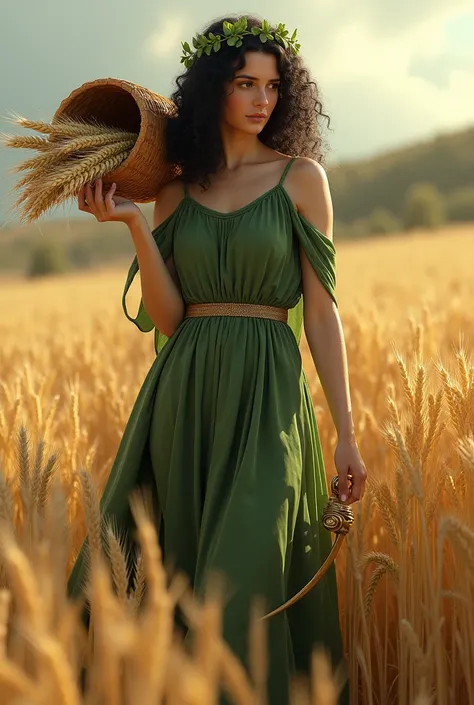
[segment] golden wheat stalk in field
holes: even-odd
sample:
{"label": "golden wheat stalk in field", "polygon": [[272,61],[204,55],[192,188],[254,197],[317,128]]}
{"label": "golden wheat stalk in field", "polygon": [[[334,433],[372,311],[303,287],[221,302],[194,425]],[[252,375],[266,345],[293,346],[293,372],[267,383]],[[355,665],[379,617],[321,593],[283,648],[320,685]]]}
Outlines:
{"label": "golden wheat stalk in field", "polygon": [[[374,478],[360,509],[356,530],[349,541],[346,604],[347,644],[353,693],[360,693],[360,702],[405,705],[426,702],[443,703],[472,702],[474,682],[470,669],[474,631],[474,537],[468,507],[474,505],[474,492],[465,480],[466,472],[474,470],[474,430],[462,426],[467,435],[458,437],[459,419],[441,406],[442,390],[427,393],[427,368],[421,361],[412,375],[401,355],[397,357],[402,397],[388,399],[389,417],[381,432],[395,459],[394,478]],[[150,574],[150,567],[161,564],[153,526],[138,500],[133,504],[135,521],[143,534],[136,578],[132,580],[121,540],[110,523],[102,527],[97,494],[89,474],[84,469],[79,476],[87,529],[91,540],[90,600],[94,645],[100,644],[101,661],[89,661],[90,688],[111,703],[117,702],[117,674],[127,661],[124,653],[108,653],[123,643],[138,643],[129,636],[130,621],[139,617],[142,595],[149,594],[151,581],[160,626],[170,620],[170,606],[179,603],[192,628],[198,630],[205,617],[178,579],[167,589],[163,572]],[[4,549],[16,568],[4,563],[9,588],[27,583],[30,575],[54,576],[54,585],[43,583],[37,589],[42,596],[64,588],[70,554],[55,541],[55,551],[37,549],[45,537],[69,534],[52,521],[52,470],[56,463],[55,455],[45,460],[43,444],[39,443],[32,459],[25,430],[19,430],[17,495],[11,496],[7,479],[2,484],[0,515],[10,529],[2,532]],[[222,641],[212,639],[219,626],[219,606],[212,602],[204,633],[196,640],[195,661],[170,645],[175,643],[170,631],[161,632],[157,622],[153,622],[153,637],[176,661],[166,669],[168,674],[189,668],[191,689],[202,694],[201,702],[211,702],[216,688],[214,651],[221,653],[220,672],[223,683],[238,703],[255,702],[257,690],[262,698],[266,662],[261,649],[264,638],[257,625],[252,632],[256,646],[251,654],[251,675],[245,673]],[[473,366],[460,349],[454,373],[439,365],[441,384],[459,392],[458,403],[465,406],[474,386]],[[167,688],[158,677],[162,664],[158,650],[147,665],[141,661],[132,667],[144,689],[165,693]],[[28,622],[36,623],[35,590],[23,590],[19,598]],[[23,667],[35,659],[30,640],[26,643],[16,637],[14,654]],[[66,493],[61,501],[56,495],[55,510],[66,524],[68,481],[62,476]],[[445,440],[449,439],[450,465],[438,464]],[[25,561],[11,543],[12,526],[16,526]],[[189,686],[182,682],[174,702],[187,702]],[[53,603],[44,605],[45,614],[53,612],[52,604],[67,604],[67,600],[56,592]],[[305,685],[293,685],[295,702],[304,702]],[[116,632],[103,625],[106,614],[113,615]],[[150,643],[151,633],[140,632],[141,643]],[[337,693],[335,682],[329,678],[327,692]],[[55,570],[48,562],[54,553],[59,563]],[[93,677],[94,667],[108,678]],[[121,609],[127,615],[124,624],[119,619]]]}
{"label": "golden wheat stalk in field", "polygon": [[[18,438],[18,487],[22,521],[15,522],[13,498],[7,491],[3,494],[0,527],[0,558],[5,584],[0,595],[0,694],[2,705],[17,705],[21,702],[37,705],[91,705],[98,702],[110,705],[157,705],[161,703],[180,705],[217,705],[220,694],[224,691],[231,702],[241,705],[266,705],[266,628],[256,607],[250,634],[250,670],[248,674],[223,640],[221,632],[222,603],[216,590],[209,591],[207,599],[198,603],[189,591],[186,581],[176,575],[169,580],[162,563],[157,536],[145,496],[135,495],[130,503],[136,524],[139,553],[133,582],[120,539],[111,525],[101,526],[97,496],[87,472],[80,473],[83,484],[83,500],[87,508],[88,528],[94,538],[86,592],[90,607],[90,631],[92,638],[88,640],[82,618],[82,605],[67,600],[65,560],[69,548],[66,515],[67,496],[58,474],[46,481],[55,458],[44,459],[44,448],[40,442],[33,459],[25,429],[21,427]],[[337,705],[337,689],[324,654],[316,651],[313,658],[313,686],[300,678],[294,683],[292,702],[296,705]],[[192,644],[186,646],[174,626],[174,609],[181,604],[193,634]],[[38,482],[47,486],[44,505],[38,502],[33,493]]]}
{"label": "golden wheat stalk in field", "polygon": [[[465,349],[474,341],[474,317],[467,303],[474,295],[471,261],[472,235],[468,227],[465,231],[350,244],[339,247],[340,297],[347,302],[356,294],[362,298],[355,310],[346,303],[342,312],[346,334],[356,433],[370,479],[364,500],[356,509],[356,520],[347,546],[337,559],[340,606],[354,705],[474,705],[474,688],[472,672],[474,635],[472,537],[474,529],[474,436],[474,368]],[[56,450],[53,472],[63,491],[61,527],[68,526],[69,539],[58,562],[56,586],[62,584],[86,532],[84,486],[79,468],[88,468],[96,494],[101,494],[136,395],[155,357],[151,337],[130,329],[117,300],[125,275],[124,268],[33,283],[8,281],[1,290],[0,333],[0,458],[4,459],[6,475],[0,477],[0,517],[12,517],[20,549],[27,552],[27,537],[41,532],[34,508],[23,532],[23,502],[18,481],[21,474],[15,437],[25,423],[37,439],[44,436],[43,465],[51,459],[45,448]],[[134,622],[146,593],[146,572],[140,552],[125,601],[126,574],[120,551],[121,539],[106,526],[101,534],[111,593]],[[307,347],[303,340],[302,353],[314,403],[329,478],[336,439],[333,424]],[[247,674],[224,665],[225,676],[246,703],[264,678],[264,655],[255,647],[257,665]],[[0,593],[0,630],[10,661],[16,622],[2,617],[14,610],[15,596]],[[30,695],[35,682],[22,666],[0,660],[1,676]],[[180,674],[187,665],[187,684],[197,689],[203,683],[188,653],[174,652],[173,672]],[[78,631],[67,647],[85,662],[89,646],[78,619]],[[196,620],[186,592],[176,582],[171,599]],[[307,685],[294,683],[293,702],[307,705]],[[50,495],[57,485],[41,473],[35,483]],[[39,550],[30,551],[35,578],[39,580]],[[404,271],[408,285],[398,280],[399,271]],[[459,345],[460,330],[466,343]]]}
{"label": "golden wheat stalk in field", "polygon": [[397,404],[393,397],[388,400],[390,415],[380,432],[395,457],[391,476],[378,477],[375,468],[356,530],[348,539],[347,588],[347,633],[352,687],[360,689],[363,703],[409,703],[415,692],[432,703],[474,703],[474,678],[472,673],[474,634],[474,538],[473,523],[474,489],[466,476],[474,471],[474,419],[472,413],[474,397],[474,367],[463,348],[456,350],[454,371],[449,372],[444,365],[437,365],[440,387],[437,391],[428,392],[428,369],[421,359],[415,356],[415,369],[411,376],[400,354],[395,357],[399,371],[402,395]]}
{"label": "golden wheat stalk in field", "polygon": [[95,123],[63,117],[51,123],[39,121],[31,121],[19,116],[12,121],[22,127],[36,131],[48,137],[3,135],[3,144],[7,147],[32,149],[40,153],[36,156],[25,160],[13,169],[17,172],[29,172],[16,183],[15,189],[19,194],[12,208],[19,210],[23,222],[33,222],[51,208],[77,195],[81,187],[88,182],[113,172],[127,159],[138,137],[137,134]]}

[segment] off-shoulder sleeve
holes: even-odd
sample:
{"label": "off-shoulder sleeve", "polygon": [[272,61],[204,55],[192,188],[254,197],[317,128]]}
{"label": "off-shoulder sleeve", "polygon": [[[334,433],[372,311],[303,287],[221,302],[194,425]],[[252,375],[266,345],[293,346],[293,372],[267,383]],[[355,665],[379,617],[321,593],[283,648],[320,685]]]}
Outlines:
{"label": "off-shoulder sleeve", "polygon": [[[291,217],[293,232],[306,255],[315,272],[337,307],[336,288],[336,251],[333,242],[321,232],[296,209],[288,193],[285,191]],[[289,313],[289,323],[298,341],[300,340],[303,323],[303,296],[300,301]]]}
{"label": "off-shoulder sleeve", "polygon": [[335,247],[332,241],[322,233],[301,214],[293,206],[292,213],[293,229],[299,241],[302,246],[309,261],[321,282],[337,306],[336,292],[336,254]]}
{"label": "off-shoulder sleeve", "polygon": [[[140,300],[138,311],[135,317],[131,316],[128,311],[126,297],[135,277],[139,270],[138,260],[136,255],[129,269],[124,288],[122,298],[122,307],[126,317],[138,327],[140,331],[147,333],[155,329],[155,349],[157,354],[167,340],[166,336],[156,329],[144,306],[142,298]],[[152,232],[153,237],[162,257],[165,261],[172,255],[173,249],[173,241],[176,210],[156,228]]]}

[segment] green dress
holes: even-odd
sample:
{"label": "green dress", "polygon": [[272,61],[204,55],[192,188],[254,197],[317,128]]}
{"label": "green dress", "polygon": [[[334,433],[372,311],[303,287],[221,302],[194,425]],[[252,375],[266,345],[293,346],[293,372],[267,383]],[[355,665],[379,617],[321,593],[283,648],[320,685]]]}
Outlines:
{"label": "green dress", "polygon": [[[140,390],[123,435],[102,500],[102,513],[113,516],[119,526],[129,526],[128,493],[138,485],[152,481],[160,514],[160,540],[165,561],[188,575],[198,596],[205,590],[206,578],[216,572],[225,575],[228,593],[223,622],[224,636],[235,653],[247,664],[247,619],[252,596],[263,595],[268,612],[298,591],[314,575],[330,549],[332,537],[320,522],[328,494],[322,454],[310,392],[302,366],[299,344],[302,326],[302,288],[299,249],[300,244],[330,296],[335,300],[335,252],[333,244],[297,211],[282,183],[294,159],[288,162],[278,184],[247,205],[230,213],[221,213],[197,203],[187,192],[175,211],[152,232],[164,260],[173,255],[185,303],[240,302],[290,308],[289,324],[264,318],[208,317],[185,319],[169,340],[155,330],[156,357]],[[342,650],[334,567],[317,586],[291,609],[267,621],[270,659],[269,704],[286,705],[289,678],[294,671],[307,671],[312,647],[322,643],[330,651],[334,666],[341,662]],[[124,314],[146,333],[154,328],[141,301],[137,317],[128,315],[125,298],[138,269],[136,257],[128,274],[123,297]],[[81,551],[68,583],[71,595],[80,592],[84,558]]]}

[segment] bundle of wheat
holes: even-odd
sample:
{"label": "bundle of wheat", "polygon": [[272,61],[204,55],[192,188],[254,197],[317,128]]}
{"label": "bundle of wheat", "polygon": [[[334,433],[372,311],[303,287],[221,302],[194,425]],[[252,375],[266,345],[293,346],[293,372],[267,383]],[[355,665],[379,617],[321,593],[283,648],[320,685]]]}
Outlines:
{"label": "bundle of wheat", "polygon": [[28,171],[14,187],[21,193],[14,204],[14,208],[20,210],[21,219],[27,222],[32,222],[49,209],[76,195],[86,182],[103,177],[117,169],[128,157],[138,138],[138,134],[101,124],[71,119],[66,116],[50,123],[30,120],[23,117],[14,118],[14,122],[23,127],[37,132],[44,136],[35,135],[29,136],[6,135],[3,140],[5,147],[34,149],[39,155],[27,159],[14,167],[14,171],[19,172]]}
{"label": "bundle of wheat", "polygon": [[15,171],[29,171],[14,188],[21,192],[12,209],[18,209],[21,220],[32,223],[49,209],[76,195],[85,182],[102,177],[106,186],[113,182],[117,184],[116,195],[144,203],[154,199],[160,187],[179,173],[178,167],[166,162],[165,133],[168,120],[176,115],[176,107],[172,101],[145,88],[120,79],[106,78],[83,84],[62,101],[50,123],[30,120],[20,117],[13,120],[20,126],[36,131],[40,135],[24,136],[3,135],[3,144],[8,147],[33,149],[40,153],[15,167]]}

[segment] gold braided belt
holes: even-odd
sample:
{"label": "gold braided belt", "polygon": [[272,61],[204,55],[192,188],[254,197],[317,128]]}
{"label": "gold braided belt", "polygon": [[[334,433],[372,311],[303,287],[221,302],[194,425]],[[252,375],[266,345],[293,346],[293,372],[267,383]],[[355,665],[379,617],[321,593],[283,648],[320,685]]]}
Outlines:
{"label": "gold braided belt", "polygon": [[204,304],[190,304],[186,306],[185,318],[213,316],[228,316],[243,317],[264,318],[288,323],[288,309],[273,306],[243,303],[206,303]]}

